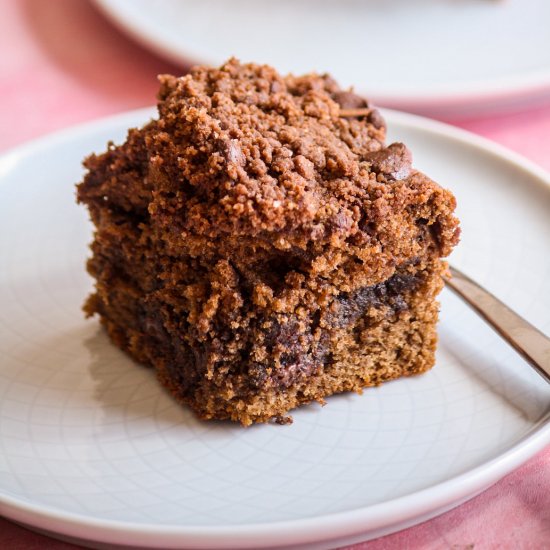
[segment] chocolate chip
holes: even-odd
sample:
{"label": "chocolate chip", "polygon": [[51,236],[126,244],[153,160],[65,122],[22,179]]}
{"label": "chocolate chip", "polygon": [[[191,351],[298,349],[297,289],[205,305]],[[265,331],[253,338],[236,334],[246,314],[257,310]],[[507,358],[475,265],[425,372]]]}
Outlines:
{"label": "chocolate chip", "polygon": [[367,100],[360,96],[354,93],[347,91],[340,91],[333,94],[333,100],[340,105],[341,109],[348,109],[367,108],[368,104]]}
{"label": "chocolate chip", "polygon": [[[352,92],[346,91],[339,91],[332,95],[334,101],[339,104],[342,109],[361,109],[370,107],[368,101],[364,98]],[[381,129],[387,127],[384,119],[377,109],[372,109],[370,113],[366,117],[367,122],[373,125],[377,129]]]}
{"label": "chocolate chip", "polygon": [[387,128],[386,127],[386,123],[384,119],[377,109],[373,109],[369,115],[367,117],[367,121],[371,124],[377,129]]}
{"label": "chocolate chip", "polygon": [[232,139],[232,140],[224,142],[222,147],[223,153],[227,161],[227,162],[243,166],[247,163],[244,155],[241,149],[237,139]]}
{"label": "chocolate chip", "polygon": [[410,174],[412,167],[412,157],[410,152],[403,143],[393,143],[386,148],[373,152],[367,153],[364,158],[370,163],[372,171],[378,174],[382,174],[389,179],[399,180],[407,178]]}

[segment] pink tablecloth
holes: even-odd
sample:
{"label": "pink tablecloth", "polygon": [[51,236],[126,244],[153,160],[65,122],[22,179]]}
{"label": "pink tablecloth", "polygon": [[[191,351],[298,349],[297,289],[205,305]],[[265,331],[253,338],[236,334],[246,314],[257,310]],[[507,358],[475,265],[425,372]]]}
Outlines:
{"label": "pink tablecloth", "polygon": [[[182,69],[154,56],[121,35],[102,18],[88,2],[71,0],[0,0],[0,78],[1,116],[0,151],[27,140],[70,125],[110,114],[152,104],[157,88],[155,76],[163,72],[181,73]],[[509,548],[534,549],[550,548],[550,447],[481,495],[456,509],[423,524],[377,540],[354,546],[355,550],[378,550],[396,548],[422,549]],[[550,170],[550,106],[517,114],[459,122],[460,126],[503,144]],[[32,533],[0,517],[0,549],[68,549],[77,547]]]}

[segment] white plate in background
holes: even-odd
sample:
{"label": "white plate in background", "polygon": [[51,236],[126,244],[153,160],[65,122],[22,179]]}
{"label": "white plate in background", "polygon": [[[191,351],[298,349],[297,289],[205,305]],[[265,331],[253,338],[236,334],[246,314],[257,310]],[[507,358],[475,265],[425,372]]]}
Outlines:
{"label": "white plate in background", "polygon": [[512,110],[550,101],[550,3],[546,0],[335,0],[200,0],[96,0],[97,5],[119,26],[147,46],[177,62],[219,64],[233,55],[245,61],[271,64],[282,72],[306,73],[311,71],[330,72],[343,86],[355,85],[356,89],[381,105],[435,115],[460,116]]}
{"label": "white plate in background", "polygon": [[[454,296],[444,290],[437,367],[421,377],[398,380],[364,392],[331,397],[323,409],[315,404],[296,411],[291,426],[261,425],[247,429],[227,423],[198,421],[188,410],[177,405],[157,384],[151,371],[135,364],[109,342],[95,319],[85,321],[80,307],[92,284],[83,268],[92,231],[84,208],[74,204],[74,184],[81,176],[80,160],[91,151],[102,151],[109,139],[122,140],[127,127],[140,125],[152,114],[150,110],[133,112],[69,130],[20,147],[0,159],[0,514],[34,528],[84,544],[118,544],[149,548],[249,548],[276,547],[329,548],[380,536],[430,518],[477,494],[550,443],[550,387]],[[544,331],[550,333],[550,195],[549,176],[512,153],[464,132],[424,119],[395,112],[385,112],[392,138],[404,140],[414,153],[416,165],[456,193],[464,237],[451,260]]]}

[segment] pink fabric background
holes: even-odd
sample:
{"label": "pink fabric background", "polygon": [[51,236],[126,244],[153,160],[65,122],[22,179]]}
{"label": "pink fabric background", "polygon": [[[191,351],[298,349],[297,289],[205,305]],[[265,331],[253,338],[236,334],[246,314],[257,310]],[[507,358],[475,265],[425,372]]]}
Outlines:
{"label": "pink fabric background", "polygon": [[[152,104],[156,93],[156,74],[165,72],[182,73],[183,69],[155,56],[120,34],[86,0],[0,0],[0,125],[0,151],[67,126],[115,113]],[[461,550],[468,548],[516,548],[532,550],[550,548],[550,447],[479,496],[440,517],[398,533],[351,547],[355,550],[412,549],[428,550],[446,548]],[[455,121],[457,125],[505,145],[550,170],[550,106],[497,117]],[[30,532],[0,517],[0,548],[61,550],[78,547]]]}

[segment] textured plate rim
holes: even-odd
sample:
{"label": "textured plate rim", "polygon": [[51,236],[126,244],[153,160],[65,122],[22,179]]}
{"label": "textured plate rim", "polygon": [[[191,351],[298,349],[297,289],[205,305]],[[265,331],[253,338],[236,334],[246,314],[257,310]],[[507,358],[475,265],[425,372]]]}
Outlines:
{"label": "textured plate rim", "polygon": [[[304,544],[341,539],[347,537],[364,535],[363,540],[390,533],[433,517],[478,494],[525,462],[550,443],[550,409],[513,445],[495,457],[472,469],[434,485],[407,495],[372,505],[341,512],[293,520],[224,526],[192,525],[187,526],[164,524],[128,522],[95,518],[91,516],[63,511],[48,505],[39,505],[25,499],[3,494],[0,486],[0,514],[9,519],[47,531],[81,539],[110,544],[133,544],[151,548],[167,547],[224,548],[255,548]],[[395,124],[434,134],[471,147],[525,172],[543,188],[550,193],[550,174],[524,157],[486,139],[449,125],[419,116],[392,110],[382,110],[391,127]],[[127,112],[71,127],[23,144],[0,155],[0,190],[4,175],[42,150],[58,147],[66,143],[109,128],[121,129],[144,122],[155,113],[154,109],[147,108]]]}
{"label": "textured plate rim", "polygon": [[[369,87],[368,94],[374,100],[391,105],[413,105],[420,108],[439,107],[453,107],[492,100],[506,102],[526,96],[540,97],[550,93],[550,66],[544,70],[531,70],[516,76],[512,75],[490,79],[478,79],[468,83],[432,84],[429,90],[410,88],[401,93],[392,86]],[[192,44],[183,51],[172,43],[170,39],[158,34],[141,16],[136,16],[135,11],[124,9],[124,13],[118,8],[122,5],[119,0],[92,0],[99,9],[116,27],[142,45],[177,64],[196,64],[219,65],[216,61],[207,58]]]}

